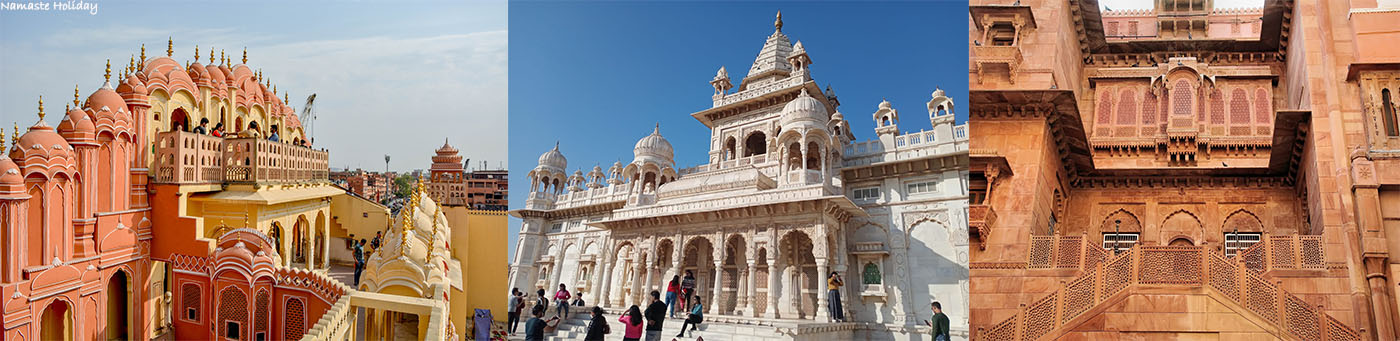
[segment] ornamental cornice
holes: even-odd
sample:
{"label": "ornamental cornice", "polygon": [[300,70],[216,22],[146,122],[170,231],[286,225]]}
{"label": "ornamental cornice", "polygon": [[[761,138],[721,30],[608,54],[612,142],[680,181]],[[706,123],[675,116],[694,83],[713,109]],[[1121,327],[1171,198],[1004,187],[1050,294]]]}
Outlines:
{"label": "ornamental cornice", "polygon": [[1093,176],[1079,177],[1070,182],[1071,187],[1078,189],[1102,189],[1123,188],[1128,189],[1151,188],[1219,188],[1225,187],[1242,188],[1293,188],[1295,184],[1291,177],[1279,176],[1216,176],[1201,175],[1197,176]]}

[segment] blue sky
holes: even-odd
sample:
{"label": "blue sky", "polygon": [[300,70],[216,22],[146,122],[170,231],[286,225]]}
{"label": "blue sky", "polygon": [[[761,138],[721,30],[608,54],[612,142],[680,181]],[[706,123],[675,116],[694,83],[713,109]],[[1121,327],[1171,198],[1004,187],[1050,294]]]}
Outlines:
{"label": "blue sky", "polygon": [[[661,132],[675,147],[677,168],[695,166],[707,161],[709,130],[689,115],[710,107],[713,89],[708,83],[723,64],[737,86],[772,31],[775,12],[783,11],[783,32],[795,42],[802,41],[812,59],[812,76],[823,88],[829,83],[840,98],[842,111],[859,141],[874,138],[872,114],[883,97],[901,112],[901,130],[914,131],[930,128],[925,104],[937,86],[943,88],[958,104],[967,98],[967,2],[956,1],[875,3],[855,2],[615,2],[591,3],[511,2],[511,92],[512,208],[522,208],[529,189],[526,173],[537,164],[538,157],[559,142],[571,170],[631,162],[633,145],[659,123]],[[519,221],[513,219],[511,233],[512,258]],[[964,122],[967,114],[960,108],[956,119]]]}
{"label": "blue sky", "polygon": [[89,11],[28,11],[0,10],[0,126],[8,128],[14,120],[24,127],[34,123],[37,97],[45,94],[49,125],[57,125],[64,103],[69,103],[76,83],[85,97],[101,85],[105,59],[111,58],[115,74],[145,43],[148,57],[165,54],[168,37],[174,36],[176,61],[191,61],[195,45],[200,46],[201,63],[207,63],[209,48],[224,49],[236,62],[246,45],[251,67],[261,70],[280,90],[290,92],[295,109],[313,92],[318,94],[315,135],[318,146],[331,149],[331,167],[383,169],[383,154],[393,155],[392,169],[427,169],[434,151],[446,136],[472,161],[487,160],[493,168],[506,161],[508,63],[507,4],[503,1],[442,2],[428,1],[287,2],[275,1],[88,1],[97,5],[96,15]]}

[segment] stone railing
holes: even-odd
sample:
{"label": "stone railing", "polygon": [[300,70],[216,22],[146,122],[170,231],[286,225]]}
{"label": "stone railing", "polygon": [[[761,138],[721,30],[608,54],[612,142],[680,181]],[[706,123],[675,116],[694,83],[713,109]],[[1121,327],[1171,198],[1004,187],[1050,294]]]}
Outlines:
{"label": "stone railing", "polygon": [[976,59],[980,62],[1004,62],[1020,64],[1022,60],[1022,54],[1018,46],[974,46],[973,51]]}
{"label": "stone railing", "polygon": [[[362,320],[357,318],[356,313],[361,308],[414,314],[428,321],[427,335],[419,335],[419,340],[451,340],[456,339],[454,328],[448,320],[450,312],[446,302],[422,298],[356,291],[351,292],[339,298],[326,313],[322,315],[300,340],[306,341],[317,340],[357,340],[356,332],[365,328],[357,325]],[[433,297],[442,297],[441,288]]]}
{"label": "stone railing", "polygon": [[713,98],[713,107],[719,107],[768,94],[780,90],[801,85],[807,81],[805,74],[795,74],[787,78],[767,83],[762,85],[719,97]]}
{"label": "stone railing", "polygon": [[1272,270],[1318,270],[1325,269],[1326,265],[1323,242],[1320,235],[1285,235],[1283,236],[1268,236],[1249,248],[1239,252],[1235,258],[1241,260],[1245,268],[1253,272],[1262,273]]}
{"label": "stone railing", "polygon": [[680,169],[677,173],[681,176],[698,173],[750,165],[758,165],[777,160],[776,157],[770,160],[767,154],[760,154],[731,160],[727,160],[714,164],[708,164]]}
{"label": "stone railing", "polygon": [[328,179],[328,152],[310,148],[256,138],[221,138],[185,132],[161,132],[156,137],[155,183],[184,184],[242,182],[273,183],[286,183]]}
{"label": "stone railing", "polygon": [[1093,243],[1082,236],[1032,236],[1028,254],[1027,269],[1078,269],[1083,270],[1092,268],[1107,258],[1108,254],[1102,247]]}
{"label": "stone railing", "polygon": [[1118,255],[1112,255],[1051,293],[1027,305],[1023,304],[1017,314],[989,327],[978,327],[976,338],[980,340],[1030,340],[1053,339],[1084,320],[1075,320],[1087,315],[1089,311],[1107,302],[1122,298],[1121,294],[1138,285],[1147,285],[1157,288],[1166,286],[1201,287],[1212,290],[1258,316],[1265,322],[1276,327],[1275,337],[1303,340],[1362,340],[1361,334],[1326,314],[1321,306],[1314,306],[1251,271],[1245,271],[1242,262],[1198,246],[1144,246],[1138,245]]}

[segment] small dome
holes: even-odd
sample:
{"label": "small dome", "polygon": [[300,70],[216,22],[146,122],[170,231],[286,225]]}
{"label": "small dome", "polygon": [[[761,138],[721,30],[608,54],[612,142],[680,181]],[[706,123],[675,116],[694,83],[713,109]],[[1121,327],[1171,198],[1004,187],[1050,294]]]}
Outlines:
{"label": "small dome", "polygon": [[226,86],[226,76],[224,71],[219,67],[212,64],[205,67],[205,68],[210,80],[216,88],[221,88]]}
{"label": "small dome", "polygon": [[675,157],[672,145],[663,137],[659,133],[659,123],[654,129],[653,133],[643,138],[637,142],[634,148],[634,157],[639,158],[646,156],[651,156],[660,158],[664,160],[671,160]]}
{"label": "small dome", "polygon": [[832,120],[843,120],[844,118],[843,114],[842,114],[838,111],[832,114],[831,119]]}
{"label": "small dome", "polygon": [[30,128],[28,132],[21,136],[14,151],[11,155],[12,158],[22,159],[36,155],[44,155],[47,159],[62,158],[70,162],[74,161],[74,153],[71,145],[52,128],[41,122]]}
{"label": "small dome", "polygon": [[127,76],[125,80],[118,87],[117,91],[120,93],[135,94],[140,96],[144,96],[147,94],[148,90],[142,81],[134,74]]}
{"label": "small dome", "polygon": [[941,88],[937,88],[932,94],[932,97],[935,98],[943,97],[945,96],[945,92]]}
{"label": "small dome", "polygon": [[538,160],[538,165],[552,167],[561,170],[565,169],[567,165],[567,161],[563,154],[559,150],[559,146],[556,141],[556,146],[549,151],[541,155]]}
{"label": "small dome", "polygon": [[807,121],[824,125],[829,118],[825,105],[819,100],[809,95],[805,88],[798,97],[786,104],[782,109],[780,122],[784,126],[794,123]]}
{"label": "small dome", "polygon": [[86,113],[80,109],[74,108],[67,112],[63,120],[58,127],[58,131],[65,136],[70,136],[70,134],[95,134],[95,125]]}
{"label": "small dome", "polygon": [[801,41],[799,39],[793,47],[793,50],[792,55],[799,55],[803,53],[805,53],[805,49]]}
{"label": "small dome", "polygon": [[878,106],[879,109],[889,109],[891,108],[891,104],[889,101],[882,99],[882,101]]}
{"label": "small dome", "polygon": [[94,112],[101,112],[105,111],[116,112],[126,110],[126,102],[115,90],[111,88],[110,84],[105,84],[90,95],[82,107],[90,109]]}
{"label": "small dome", "polygon": [[[0,186],[23,186],[23,178],[16,163],[6,156],[0,155]],[[4,153],[1,150],[0,154]]]}

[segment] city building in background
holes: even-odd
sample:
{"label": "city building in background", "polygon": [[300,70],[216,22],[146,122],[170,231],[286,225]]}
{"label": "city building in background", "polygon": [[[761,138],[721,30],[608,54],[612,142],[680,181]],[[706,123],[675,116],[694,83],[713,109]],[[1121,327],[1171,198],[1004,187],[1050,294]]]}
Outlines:
{"label": "city building in background", "polygon": [[[526,207],[510,212],[523,220],[510,273],[510,285],[530,293],[541,288],[552,294],[562,282],[588,305],[598,305],[615,314],[632,305],[646,306],[650,290],[665,291],[671,278],[693,272],[705,310],[705,339],[848,339],[904,340],[927,339],[929,331],[916,316],[936,299],[954,317],[955,337],[967,338],[966,203],[967,137],[964,126],[954,124],[953,101],[937,89],[926,107],[931,130],[901,133],[899,112],[889,102],[871,103],[876,139],[856,141],[834,91],[823,91],[812,77],[807,49],[784,34],[780,15],[745,77],[732,80],[722,66],[713,79],[712,107],[690,114],[712,133],[710,140],[685,142],[709,144],[709,163],[684,169],[674,164],[674,149],[658,127],[635,143],[631,163],[571,170],[560,145],[542,154],[530,175]],[[846,319],[838,322],[828,306],[827,276],[834,271],[846,278],[839,303]],[[587,313],[580,307],[554,336],[560,339],[582,339]],[[676,320],[666,323],[666,335],[676,334],[681,324]]]}
{"label": "city building in background", "polygon": [[1398,324],[1395,279],[1400,266],[1388,253],[1400,251],[1400,136],[1394,93],[1400,85],[1399,4],[1395,1],[1264,0],[1261,8],[1217,9],[1211,0],[1158,0],[1149,10],[1101,11],[1115,2],[1061,0],[973,1],[970,10],[971,210],[972,329],[977,340],[1144,339],[1395,340]]}
{"label": "city building in background", "polygon": [[349,192],[372,201],[382,203],[391,196],[394,189],[393,181],[396,177],[396,173],[382,173],[357,169],[353,170],[331,171],[329,176],[331,181]]}
{"label": "city building in background", "polygon": [[[492,210],[503,211],[507,209],[508,195],[507,170],[478,170],[469,172],[465,171],[463,158],[458,155],[458,150],[444,141],[443,146],[436,150],[436,154],[432,157],[433,163],[429,169],[429,193],[436,200],[445,205],[452,206],[465,206],[475,210]],[[481,162],[484,169],[486,162]]]}

